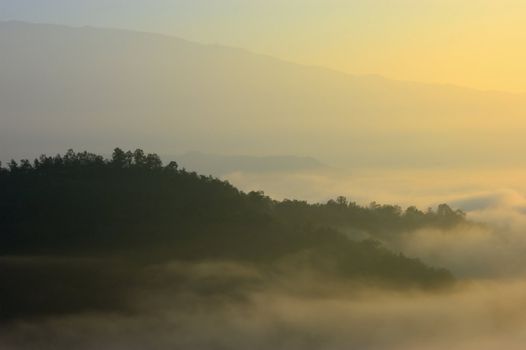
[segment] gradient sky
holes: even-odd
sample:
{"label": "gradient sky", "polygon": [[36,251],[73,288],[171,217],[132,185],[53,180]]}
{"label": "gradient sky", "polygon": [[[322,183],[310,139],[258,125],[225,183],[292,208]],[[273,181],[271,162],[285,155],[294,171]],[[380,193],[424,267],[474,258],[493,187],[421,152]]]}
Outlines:
{"label": "gradient sky", "polygon": [[86,25],[132,29],[169,34],[196,41],[241,47],[300,63],[318,65],[357,74],[377,74],[396,79],[455,84],[489,90],[526,91],[526,1],[521,0],[309,0],[65,0],[0,0],[0,20],[20,20],[81,26]]}

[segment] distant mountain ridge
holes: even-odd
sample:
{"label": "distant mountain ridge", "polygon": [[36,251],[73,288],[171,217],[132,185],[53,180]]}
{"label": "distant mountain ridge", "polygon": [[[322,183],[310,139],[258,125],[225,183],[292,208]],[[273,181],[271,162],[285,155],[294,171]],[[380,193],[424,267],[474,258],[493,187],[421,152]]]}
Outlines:
{"label": "distant mountain ridge", "polygon": [[168,156],[162,158],[175,160],[184,168],[204,174],[210,174],[216,176],[220,176],[235,172],[254,172],[258,173],[267,172],[283,172],[294,171],[317,170],[327,169],[329,167],[312,157],[286,156],[257,156],[235,155],[223,155],[211,154],[193,151],[181,155],[176,157]]}
{"label": "distant mountain ridge", "polygon": [[196,149],[219,154],[305,154],[335,164],[376,164],[429,165],[501,162],[516,164],[524,161],[520,151],[526,144],[523,137],[526,100],[524,95],[480,91],[448,86],[393,81],[373,76],[354,76],[322,68],[302,66],[239,49],[198,44],[162,35],[108,29],[82,28],[15,22],[1,22],[0,30],[0,159],[58,152],[66,148],[92,149],[102,153],[118,144],[129,147],[139,145],[146,149],[155,149],[164,154],[174,154]]}

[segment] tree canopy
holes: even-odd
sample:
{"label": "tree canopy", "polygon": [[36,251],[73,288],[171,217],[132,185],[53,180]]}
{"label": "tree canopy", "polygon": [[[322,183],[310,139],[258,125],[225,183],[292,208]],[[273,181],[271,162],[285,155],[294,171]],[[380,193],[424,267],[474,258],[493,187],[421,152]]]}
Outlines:
{"label": "tree canopy", "polygon": [[[275,201],[261,192],[244,193],[225,181],[180,169],[175,161],[164,166],[157,154],[145,154],[142,150],[126,151],[116,148],[110,160],[92,153],[68,151],[64,155],[42,156],[34,160],[11,161],[6,168],[0,167],[0,256],[52,256],[119,257],[141,266],[166,261],[234,261],[272,270],[285,263],[290,267],[315,271],[346,280],[380,281],[391,285],[432,287],[451,283],[453,276],[446,270],[427,266],[420,261],[386,249],[375,239],[422,227],[449,227],[466,221],[464,214],[445,205],[423,212],[414,207],[403,209],[397,206],[372,203],[368,206],[361,206],[342,197],[323,203],[309,203],[297,200]],[[14,270],[0,259],[0,278],[13,278],[19,266]],[[367,240],[353,240],[342,229],[362,230],[370,236]],[[6,301],[20,289],[14,288],[0,291]],[[86,278],[90,287],[98,278]],[[88,271],[101,270],[83,267]]]}

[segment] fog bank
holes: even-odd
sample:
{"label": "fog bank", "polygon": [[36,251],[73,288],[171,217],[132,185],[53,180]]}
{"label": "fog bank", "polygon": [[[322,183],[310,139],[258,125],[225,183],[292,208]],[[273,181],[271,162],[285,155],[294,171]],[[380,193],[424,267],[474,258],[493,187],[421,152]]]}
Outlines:
{"label": "fog bank", "polygon": [[[318,285],[295,281],[273,281],[260,288],[237,287],[227,292],[211,292],[203,286],[234,279],[248,280],[261,277],[256,271],[230,264],[199,264],[191,266],[171,263],[151,270],[150,277],[165,280],[161,287],[136,291],[135,311],[130,313],[88,313],[21,321],[9,325],[0,331],[0,345],[7,350],[26,350],[38,348],[43,350],[88,349],[239,349],[347,349],[351,348],[387,350],[438,349],[466,350],[475,349],[522,349],[526,336],[526,317],[522,311],[526,307],[525,282],[516,280],[463,282],[451,289],[438,292],[398,291],[355,285]],[[188,275],[184,291],[171,282],[167,276],[184,273]]]}

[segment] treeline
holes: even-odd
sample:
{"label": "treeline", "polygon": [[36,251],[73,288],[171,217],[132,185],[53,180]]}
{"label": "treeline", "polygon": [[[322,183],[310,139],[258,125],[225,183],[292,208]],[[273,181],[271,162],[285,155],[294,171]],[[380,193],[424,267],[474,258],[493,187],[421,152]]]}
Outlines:
{"label": "treeline", "polygon": [[[135,211],[135,219],[140,219],[145,215],[155,216],[159,219],[170,217],[182,221],[189,221],[196,216],[204,219],[199,222],[210,221],[234,221],[264,224],[275,222],[289,226],[325,228],[350,228],[363,231],[374,237],[384,238],[397,233],[428,227],[448,229],[466,221],[464,212],[450,208],[447,204],[440,204],[436,210],[429,208],[424,212],[413,206],[404,209],[396,205],[383,205],[373,202],[366,206],[359,205],[342,196],[324,203],[310,203],[298,200],[275,201],[268,197],[262,192],[243,193],[228,183],[209,176],[204,176],[178,168],[176,161],[164,166],[158,154],[146,154],[141,150],[124,152],[117,147],[111,159],[87,152],[77,153],[70,150],[63,156],[48,157],[44,155],[32,162],[23,159],[20,163],[12,160],[5,169],[0,165],[0,185],[3,189],[3,209],[15,208],[5,202],[9,195],[18,197],[19,204],[30,195],[43,202],[57,195],[54,205],[59,205],[60,196],[69,197],[69,204],[89,206],[114,206],[104,216],[99,207],[100,219],[119,210],[123,213]],[[133,197],[149,193],[157,197],[147,206],[142,206]],[[25,213],[19,211],[8,216],[12,219]],[[81,193],[93,186],[94,192]],[[46,191],[38,185],[51,185]],[[58,223],[64,224],[68,217],[64,217]],[[108,196],[114,191],[117,196]],[[134,219],[127,214],[127,220]],[[9,222],[6,214],[2,216]],[[8,184],[12,191],[7,191]],[[126,194],[131,201],[125,199]]]}
{"label": "treeline", "polygon": [[436,211],[430,210],[423,212],[413,207],[404,210],[396,206],[372,204],[364,207],[348,201],[342,197],[324,204],[311,204],[300,201],[274,201],[260,192],[244,193],[225,181],[180,169],[175,161],[164,166],[159,156],[138,150],[130,153],[116,148],[111,159],[87,152],[77,153],[70,150],[62,156],[42,156],[32,162],[25,160],[18,162],[12,161],[0,170],[0,255],[79,256],[122,256],[146,263],[167,260],[201,261],[206,260],[230,260],[270,266],[279,261],[302,261],[303,266],[312,269],[327,269],[327,273],[346,278],[375,279],[397,284],[433,286],[452,281],[452,275],[445,270],[428,267],[418,260],[387,250],[374,240],[353,241],[340,228],[360,229],[375,237],[427,226],[451,226],[465,221],[464,214],[443,205]]}
{"label": "treeline", "polygon": [[401,232],[406,232],[429,227],[445,229],[451,228],[463,223],[468,223],[464,212],[460,210],[453,210],[448,204],[439,204],[436,210],[429,208],[424,212],[413,206],[404,209],[396,205],[383,205],[373,202],[366,206],[362,206],[350,201],[342,196],[323,204],[310,204],[304,201],[292,200],[285,200],[281,202],[274,202],[278,216],[284,221],[343,229],[347,228],[366,233],[378,239],[388,239]]}

